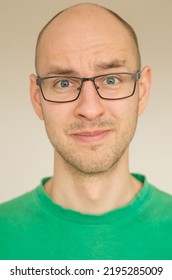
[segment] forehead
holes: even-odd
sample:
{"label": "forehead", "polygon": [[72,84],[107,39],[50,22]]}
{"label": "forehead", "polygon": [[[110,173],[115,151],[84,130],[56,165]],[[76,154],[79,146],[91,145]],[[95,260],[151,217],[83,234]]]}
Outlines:
{"label": "forehead", "polygon": [[117,59],[121,61],[126,61],[133,56],[136,51],[134,42],[126,27],[113,16],[110,13],[100,10],[98,15],[92,13],[92,11],[85,13],[79,10],[77,16],[75,11],[72,13],[66,14],[66,12],[55,19],[45,30],[40,41],[38,54],[39,58],[39,64],[48,65],[52,65],[53,61],[58,60],[58,63],[71,63],[75,61],[75,64],[84,65],[86,62],[90,64],[99,63],[103,63],[104,61]]}

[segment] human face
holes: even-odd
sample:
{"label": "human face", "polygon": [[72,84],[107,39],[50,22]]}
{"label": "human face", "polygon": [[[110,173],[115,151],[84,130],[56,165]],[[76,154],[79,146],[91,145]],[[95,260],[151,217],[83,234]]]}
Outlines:
{"label": "human face", "polygon": [[[38,88],[35,84],[35,77],[31,76],[31,96],[34,107],[38,115],[44,120],[47,133],[50,140],[55,150],[57,164],[62,164],[82,173],[91,175],[111,170],[122,159],[126,164],[128,147],[134,134],[137,122],[138,115],[141,110],[140,105],[139,86],[137,86],[134,96],[123,100],[104,100],[99,97],[91,81],[84,82],[81,94],[76,101],[69,103],[54,103],[46,102],[42,97]],[[85,16],[80,12],[77,17],[69,13],[67,19],[63,14],[50,26],[42,39],[40,50],[39,71],[39,76],[62,75],[69,75],[81,77],[87,77],[121,71],[133,73],[137,71],[136,50],[132,40],[124,27],[110,15],[99,10],[99,17],[95,17],[95,13],[89,12],[89,15]],[[80,24],[78,24],[78,19],[80,15]]]}

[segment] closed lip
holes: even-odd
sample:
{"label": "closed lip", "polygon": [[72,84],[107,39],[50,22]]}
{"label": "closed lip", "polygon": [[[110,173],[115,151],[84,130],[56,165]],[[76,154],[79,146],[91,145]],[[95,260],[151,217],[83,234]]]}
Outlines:
{"label": "closed lip", "polygon": [[88,142],[93,142],[97,141],[96,142],[101,140],[105,138],[107,134],[110,134],[108,133],[112,130],[107,129],[109,130],[105,129],[107,130],[103,130],[87,131],[80,131],[73,134],[71,135],[75,138],[81,141]]}

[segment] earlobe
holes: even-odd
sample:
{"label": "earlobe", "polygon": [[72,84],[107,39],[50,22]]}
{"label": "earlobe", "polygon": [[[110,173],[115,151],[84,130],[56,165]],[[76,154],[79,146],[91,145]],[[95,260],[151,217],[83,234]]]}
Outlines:
{"label": "earlobe", "polygon": [[144,111],[148,102],[150,93],[151,75],[151,71],[150,67],[146,66],[142,69],[141,77],[139,81],[139,106],[138,115],[141,115]]}
{"label": "earlobe", "polygon": [[31,100],[34,110],[40,119],[42,120],[44,119],[43,116],[42,108],[41,103],[41,99],[40,90],[36,83],[36,78],[34,74],[31,74],[30,77],[30,96]]}

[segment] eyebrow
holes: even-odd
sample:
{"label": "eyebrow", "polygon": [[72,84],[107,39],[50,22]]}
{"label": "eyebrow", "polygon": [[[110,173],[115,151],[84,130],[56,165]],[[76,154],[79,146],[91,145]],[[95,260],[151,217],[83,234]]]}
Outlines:
{"label": "eyebrow", "polygon": [[126,61],[125,59],[123,60],[116,59],[108,62],[104,62],[98,63],[95,67],[95,69],[101,69],[105,70],[115,68],[119,68],[125,66]]}
{"label": "eyebrow", "polygon": [[75,75],[79,74],[75,71],[71,69],[65,68],[63,68],[59,66],[51,66],[48,72],[47,73],[48,77],[50,75],[66,75],[64,76],[69,75]]}
{"label": "eyebrow", "polygon": [[[106,70],[111,69],[120,68],[124,66],[125,66],[126,60],[122,60],[117,59],[107,62],[103,62],[97,63],[94,67],[95,70]],[[77,76],[79,75],[77,71],[73,70],[74,69],[65,68],[58,66],[53,65],[51,66],[50,66],[49,70],[46,75],[48,76],[55,75],[63,75],[65,76],[70,75]]]}

